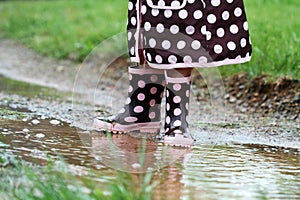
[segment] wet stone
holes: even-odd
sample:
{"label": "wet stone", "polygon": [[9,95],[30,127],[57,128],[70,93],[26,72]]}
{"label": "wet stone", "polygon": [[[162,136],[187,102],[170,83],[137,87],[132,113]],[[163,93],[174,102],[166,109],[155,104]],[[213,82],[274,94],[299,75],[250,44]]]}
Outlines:
{"label": "wet stone", "polygon": [[30,122],[34,125],[36,125],[40,123],[40,121],[39,120],[35,119]]}
{"label": "wet stone", "polygon": [[49,123],[53,125],[59,125],[61,122],[58,120],[51,120]]}

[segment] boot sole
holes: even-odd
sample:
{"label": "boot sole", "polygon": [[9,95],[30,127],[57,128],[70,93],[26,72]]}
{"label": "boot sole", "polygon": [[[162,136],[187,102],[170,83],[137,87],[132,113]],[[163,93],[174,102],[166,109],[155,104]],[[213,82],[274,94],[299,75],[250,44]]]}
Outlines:
{"label": "boot sole", "polygon": [[153,122],[141,123],[137,123],[129,125],[123,125],[116,123],[117,124],[113,124],[96,119],[94,119],[93,127],[98,130],[103,131],[108,131],[112,133],[119,134],[123,134],[128,133],[132,131],[138,131],[142,133],[158,133],[160,129],[160,122]]}

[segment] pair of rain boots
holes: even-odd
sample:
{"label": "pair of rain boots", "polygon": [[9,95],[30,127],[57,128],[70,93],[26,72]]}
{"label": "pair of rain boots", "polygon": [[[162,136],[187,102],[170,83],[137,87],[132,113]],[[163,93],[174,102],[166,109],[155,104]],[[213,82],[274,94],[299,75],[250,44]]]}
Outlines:
{"label": "pair of rain boots", "polygon": [[143,133],[157,133],[160,131],[161,123],[161,105],[164,92],[166,97],[165,115],[164,133],[163,131],[165,145],[178,146],[185,146],[189,147],[193,145],[194,140],[190,137],[187,118],[188,116],[190,91],[191,77],[184,77],[176,78],[168,77],[166,73],[162,70],[147,68],[128,67],[129,78],[128,97],[124,106],[117,115],[105,118],[103,117],[97,117],[94,121],[94,128],[104,131],[108,131],[114,133],[127,133],[133,131],[139,131]]}

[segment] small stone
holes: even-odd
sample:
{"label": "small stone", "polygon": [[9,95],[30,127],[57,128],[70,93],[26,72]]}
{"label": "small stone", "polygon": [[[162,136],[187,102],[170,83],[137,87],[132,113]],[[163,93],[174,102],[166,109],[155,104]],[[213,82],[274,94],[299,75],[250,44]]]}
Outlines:
{"label": "small stone", "polygon": [[141,167],[142,166],[138,163],[134,163],[133,165],[132,163],[132,167],[135,169],[137,169]]}
{"label": "small stone", "polygon": [[35,125],[36,125],[40,123],[40,121],[36,119],[35,119],[30,122]]}
{"label": "small stone", "polygon": [[246,113],[248,109],[244,107],[239,110],[243,113]]}
{"label": "small stone", "polygon": [[61,122],[57,120],[51,120],[49,123],[53,125],[59,125]]}
{"label": "small stone", "polygon": [[231,96],[229,100],[230,103],[235,103],[237,100],[235,97]]}
{"label": "small stone", "polygon": [[237,105],[242,105],[243,104],[243,100],[239,100],[235,103],[237,103]]}
{"label": "small stone", "polygon": [[24,133],[28,133],[29,131],[30,130],[26,128],[22,130]]}
{"label": "small stone", "polygon": [[41,139],[39,138],[44,138],[46,136],[44,135],[45,134],[39,133],[35,135],[35,137]]}
{"label": "small stone", "polygon": [[243,90],[245,87],[245,85],[240,85],[239,88],[239,90]]}
{"label": "small stone", "polygon": [[229,99],[230,98],[230,94],[226,94],[224,97],[225,99]]}

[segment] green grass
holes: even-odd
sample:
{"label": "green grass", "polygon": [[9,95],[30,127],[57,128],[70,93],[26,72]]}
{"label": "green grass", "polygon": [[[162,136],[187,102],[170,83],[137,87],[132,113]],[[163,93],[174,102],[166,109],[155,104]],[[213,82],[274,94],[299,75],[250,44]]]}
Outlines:
{"label": "green grass", "polygon": [[228,75],[242,71],[246,71],[252,77],[266,73],[271,75],[273,77],[280,77],[287,76],[300,79],[300,30],[299,15],[300,1],[296,0],[289,0],[285,1],[275,0],[245,0],[245,4],[248,18],[252,44],[253,44],[253,52],[252,61],[245,64],[234,66],[229,66],[222,67],[223,74]]}
{"label": "green grass", "polygon": [[59,161],[55,161],[53,160],[45,166],[40,166],[26,163],[11,156],[0,155],[0,198],[3,200],[27,199],[25,200],[51,200],[55,199],[64,200],[111,200],[109,199],[118,200],[149,200],[153,198],[153,190],[156,185],[155,183],[151,183],[152,173],[140,174],[143,179],[140,183],[140,187],[135,187],[132,179],[133,175],[123,172],[118,173],[116,178],[107,180],[106,186],[94,180],[100,178],[99,175],[93,175],[91,171],[88,176],[82,177],[74,175],[63,160]]}
{"label": "green grass", "polygon": [[[4,3],[0,2],[0,29],[3,37],[16,39],[31,48],[42,54],[58,58],[71,58],[77,61],[82,61],[91,50],[100,42],[109,37],[120,32],[125,31],[126,25],[127,5],[127,1],[121,0],[79,0],[75,1],[59,0],[51,1],[9,1]],[[265,73],[269,74],[273,77],[277,77],[288,76],[300,79],[300,26],[298,13],[300,5],[300,0],[245,0],[250,30],[253,46],[253,58],[251,62],[243,65],[221,67],[221,71],[223,75],[227,76],[234,73],[245,71],[252,77]]]}

